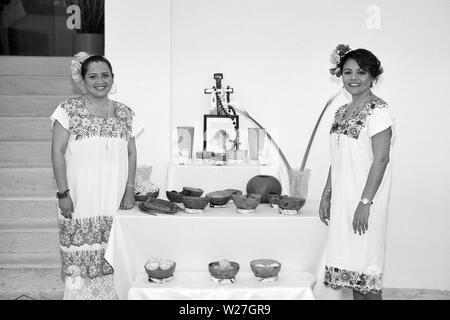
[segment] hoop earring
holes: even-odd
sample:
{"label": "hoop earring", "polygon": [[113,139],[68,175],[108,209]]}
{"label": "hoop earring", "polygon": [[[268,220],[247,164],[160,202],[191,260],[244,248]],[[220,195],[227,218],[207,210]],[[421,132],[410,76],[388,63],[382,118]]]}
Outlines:
{"label": "hoop earring", "polygon": [[[115,94],[117,91],[117,87],[115,83],[113,83],[112,90],[111,88],[110,94]],[[113,90],[114,88],[114,92]]]}

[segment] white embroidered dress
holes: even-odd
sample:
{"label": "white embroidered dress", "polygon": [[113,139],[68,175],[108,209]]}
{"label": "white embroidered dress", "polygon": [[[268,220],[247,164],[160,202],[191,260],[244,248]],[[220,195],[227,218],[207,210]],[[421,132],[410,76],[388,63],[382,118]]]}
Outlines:
{"label": "white embroidered dress", "polygon": [[104,258],[105,251],[113,218],[118,210],[125,190],[128,173],[128,140],[138,133],[134,112],[128,107],[118,102],[113,101],[114,118],[105,119],[88,113],[82,97],[69,99],[59,104],[51,117],[52,125],[57,120],[70,134],[65,155],[67,180],[74,206],[73,219],[66,219],[59,213],[60,246],[62,265],[62,275],[65,279],[65,288],[64,299],[116,299],[113,281],[113,270]]}
{"label": "white embroidered dress", "polygon": [[[351,115],[348,119],[343,119],[348,105],[344,105],[337,110],[330,134],[332,197],[331,202],[330,219],[326,249],[325,284],[335,288],[344,287],[351,288],[364,294],[368,292],[377,293],[381,292],[384,263],[388,207],[392,172],[392,145],[394,138],[394,122],[386,103],[378,97],[367,102],[360,111]],[[381,183],[371,205],[368,226],[368,231],[364,234],[354,233],[352,225],[353,218],[367,180],[373,157],[371,137],[391,126],[392,131],[390,159]]]}

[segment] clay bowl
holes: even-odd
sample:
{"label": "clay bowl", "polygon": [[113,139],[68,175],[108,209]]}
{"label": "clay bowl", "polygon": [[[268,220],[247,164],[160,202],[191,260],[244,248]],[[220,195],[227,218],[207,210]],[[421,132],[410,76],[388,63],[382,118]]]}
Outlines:
{"label": "clay bowl", "polygon": [[281,263],[275,260],[269,259],[258,259],[250,261],[250,265],[251,269],[255,276],[259,278],[272,278],[278,275],[280,271],[281,267]]}
{"label": "clay bowl", "polygon": [[223,191],[227,191],[231,192],[232,195],[241,195],[244,193],[240,190],[236,189],[226,189]]}
{"label": "clay bowl", "polygon": [[205,197],[187,196],[183,196],[182,199],[183,205],[184,203],[185,208],[192,209],[201,210],[205,209],[208,204],[210,201],[209,197]]}
{"label": "clay bowl", "polygon": [[237,262],[231,261],[230,262],[231,268],[228,268],[224,269],[219,267],[219,261],[215,261],[208,264],[208,270],[211,276],[217,279],[232,279],[236,276],[239,271],[240,266]]}
{"label": "clay bowl", "polygon": [[184,195],[174,190],[170,191],[166,191],[166,195],[169,200],[169,201],[177,203],[182,203],[182,198]]}
{"label": "clay bowl", "polygon": [[175,261],[166,260],[171,262],[171,264],[170,268],[163,270],[160,266],[155,270],[150,270],[147,265],[146,263],[144,266],[145,270],[149,278],[150,277],[151,278],[160,280],[165,279],[171,277],[174,273],[176,265]]}
{"label": "clay bowl", "polygon": [[299,211],[304,205],[306,201],[307,200],[303,198],[291,197],[285,196],[287,197],[282,197],[278,198],[278,205],[280,209],[285,210],[294,210]]}
{"label": "clay bowl", "polygon": [[257,194],[250,194],[246,195],[232,195],[232,198],[234,203],[238,209],[248,210],[252,210],[256,208],[260,203],[261,197],[261,195]]}
{"label": "clay bowl", "polygon": [[195,197],[200,197],[203,193],[204,191],[202,189],[198,188],[187,187],[183,187],[183,191],[181,193],[186,196]]}
{"label": "clay bowl", "polygon": [[222,206],[226,205],[231,198],[232,196],[232,191],[222,190],[218,191],[216,191],[206,194],[206,197],[210,198],[210,205],[213,206]]}
{"label": "clay bowl", "polygon": [[157,199],[156,198],[158,197],[159,193],[159,188],[158,190],[154,192],[150,192],[145,194],[141,194],[139,193],[135,194],[135,200],[138,201],[145,201],[149,198]]}
{"label": "clay bowl", "polygon": [[280,194],[276,193],[270,193],[267,195],[268,201],[272,206],[273,206],[278,204],[278,200],[280,196]]}

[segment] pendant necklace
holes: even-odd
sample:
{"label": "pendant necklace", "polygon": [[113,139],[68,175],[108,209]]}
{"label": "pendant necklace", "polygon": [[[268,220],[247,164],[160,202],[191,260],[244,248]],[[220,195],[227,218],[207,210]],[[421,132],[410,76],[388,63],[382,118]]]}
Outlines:
{"label": "pendant necklace", "polygon": [[[356,112],[361,110],[361,106],[364,106],[369,99],[372,95],[372,92],[370,92],[370,94],[359,103],[358,104],[354,109],[353,111],[347,114],[349,105],[347,106],[346,110],[343,115],[343,117],[341,120],[341,122],[342,124],[352,117]],[[338,135],[338,139],[337,143],[339,149],[340,146],[340,137],[341,133],[339,133]]]}
{"label": "pendant necklace", "polygon": [[[91,112],[88,110],[89,113],[93,115],[104,119],[105,120],[104,123],[105,126],[108,125],[107,122],[109,119],[110,118],[111,104],[109,99],[107,99],[106,104],[107,111],[106,113],[106,117],[94,112]],[[93,105],[89,98],[86,95],[85,97],[85,102],[91,106]],[[105,149],[108,150],[109,144],[109,140],[110,139],[106,138]]]}

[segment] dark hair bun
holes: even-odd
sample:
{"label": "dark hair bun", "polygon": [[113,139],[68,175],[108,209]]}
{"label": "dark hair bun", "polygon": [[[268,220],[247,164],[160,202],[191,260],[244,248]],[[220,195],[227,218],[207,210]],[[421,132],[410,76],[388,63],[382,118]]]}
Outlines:
{"label": "dark hair bun", "polygon": [[355,49],[357,50],[352,50],[346,53],[344,57],[341,60],[338,66],[342,71],[346,61],[349,59],[352,59],[356,61],[360,67],[362,69],[370,73],[371,76],[376,79],[383,73],[383,69],[380,61],[373,53],[368,50],[364,49]]}

